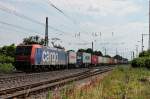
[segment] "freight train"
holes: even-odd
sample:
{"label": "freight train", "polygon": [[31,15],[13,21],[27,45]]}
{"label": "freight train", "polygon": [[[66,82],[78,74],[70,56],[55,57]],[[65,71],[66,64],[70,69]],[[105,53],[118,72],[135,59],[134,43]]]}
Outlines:
{"label": "freight train", "polygon": [[79,68],[95,66],[107,65],[111,65],[118,64],[127,63],[127,61],[123,60],[119,60],[112,58],[105,57],[89,54],[91,53],[82,52],[66,51],[62,49],[53,48],[36,44],[31,44],[33,45],[18,45],[16,49],[15,64],[15,66],[17,70],[26,71],[31,71],[48,70],[56,69],[73,68]]}

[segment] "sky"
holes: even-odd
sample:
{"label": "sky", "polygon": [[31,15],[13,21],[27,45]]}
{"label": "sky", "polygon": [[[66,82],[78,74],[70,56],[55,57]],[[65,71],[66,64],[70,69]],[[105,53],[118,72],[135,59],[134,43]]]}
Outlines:
{"label": "sky", "polygon": [[[131,57],[131,51],[134,51],[136,55],[136,45],[138,45],[138,52],[142,51],[141,50],[141,33],[148,34],[148,29],[149,7],[148,0],[0,0],[0,46],[9,45],[13,43],[18,44],[22,42],[23,38],[31,36],[38,35],[44,38],[45,28],[45,18],[48,17],[49,19],[49,42],[51,42],[53,37],[61,39],[54,43],[64,46],[66,50],[71,50],[69,49],[77,50],[80,48],[91,48],[91,42],[94,42],[94,50],[99,50],[104,52],[106,48],[106,54],[113,56],[117,53],[118,54],[130,59]],[[148,37],[146,34],[144,37],[144,50],[148,49]],[[49,46],[53,46],[50,43]]]}

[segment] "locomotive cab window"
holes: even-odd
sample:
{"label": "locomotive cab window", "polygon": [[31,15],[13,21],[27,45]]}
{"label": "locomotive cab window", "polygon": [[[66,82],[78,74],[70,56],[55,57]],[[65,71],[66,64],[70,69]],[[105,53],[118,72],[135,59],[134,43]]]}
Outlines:
{"label": "locomotive cab window", "polygon": [[20,46],[16,48],[16,55],[30,55],[31,53],[32,46]]}

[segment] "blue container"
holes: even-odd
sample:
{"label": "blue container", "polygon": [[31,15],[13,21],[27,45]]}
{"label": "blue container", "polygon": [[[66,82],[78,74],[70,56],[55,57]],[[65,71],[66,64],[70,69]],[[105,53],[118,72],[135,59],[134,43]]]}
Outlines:
{"label": "blue container", "polygon": [[63,50],[52,48],[45,47],[43,48],[37,48],[35,51],[35,65],[67,65],[67,53]]}
{"label": "blue container", "polygon": [[82,52],[78,52],[77,55],[77,65],[82,65],[83,63],[83,62],[82,59],[83,61]]}

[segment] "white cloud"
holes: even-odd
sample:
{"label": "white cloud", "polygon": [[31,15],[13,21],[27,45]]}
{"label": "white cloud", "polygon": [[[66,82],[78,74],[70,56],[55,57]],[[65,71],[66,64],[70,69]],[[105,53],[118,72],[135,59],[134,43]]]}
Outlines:
{"label": "white cloud", "polygon": [[[45,23],[45,16],[49,16],[49,24],[54,27],[59,29],[60,30],[70,33],[70,35],[66,33],[61,33],[64,35],[55,35],[56,31],[52,32],[54,31],[49,30],[49,38],[55,37],[59,37],[63,42],[61,43],[68,49],[87,48],[92,46],[89,42],[90,42],[95,39],[97,39],[97,41],[94,46],[94,48],[100,50],[104,50],[101,48],[105,46],[105,47],[111,50],[116,48],[118,46],[118,50],[120,48],[124,48],[128,47],[130,49],[135,47],[135,45],[136,41],[141,39],[141,33],[145,33],[148,32],[148,23],[143,23],[149,20],[145,17],[142,19],[143,16],[139,16],[135,18],[135,16],[141,14],[141,11],[145,12],[144,8],[145,9],[143,4],[139,5],[139,3],[134,0],[50,0],[57,7],[65,12],[70,18],[71,19],[67,18],[53,8],[48,3],[49,0],[4,0],[0,0],[0,7],[5,6],[10,9],[15,10],[20,10],[19,12],[43,23]],[[8,16],[8,18],[6,18],[7,14],[5,16],[5,13],[0,13],[1,14],[3,14],[4,18],[0,18],[2,21],[5,17],[5,22],[12,22],[12,24],[19,24],[19,22],[23,22],[20,24],[24,27],[30,28],[34,30],[44,32],[44,27],[39,26],[36,24],[33,26],[24,20],[20,19],[21,20],[15,18],[17,17]],[[0,40],[0,45],[4,45],[8,43],[5,42],[14,42],[19,43],[25,36],[29,36],[26,34],[20,38],[19,38],[18,34],[19,32],[12,34],[8,37],[1,33],[2,36],[0,37],[1,41]],[[102,32],[102,38],[96,38],[92,37],[92,32]],[[75,38],[75,32],[81,32],[81,37],[79,38]],[[125,42],[125,44],[121,46],[116,45],[118,44],[115,42]],[[84,45],[78,45],[78,43],[84,43],[85,41],[90,44]],[[73,24],[71,23],[74,18],[77,23]],[[114,36],[112,38],[112,32],[114,32]],[[15,21],[10,21],[13,20]]]}
{"label": "white cloud", "polygon": [[16,9],[16,7],[10,4],[3,2],[0,1],[0,9],[6,9],[6,8],[10,9],[14,11],[17,11],[19,9]]}
{"label": "white cloud", "polygon": [[72,12],[72,11],[75,12],[83,14],[88,14],[92,15],[95,14],[104,16],[109,15],[113,15],[111,14],[120,16],[123,15],[128,15],[128,14],[137,12],[141,9],[140,5],[139,5],[134,2],[130,0],[70,0],[72,1],[68,0],[53,0],[53,1],[51,0],[55,5],[65,10],[65,11]]}
{"label": "white cloud", "polygon": [[[105,45],[107,48],[108,46],[113,48],[119,46],[112,43],[121,42],[119,43],[124,42],[125,44],[121,47],[119,48],[124,48],[122,47],[126,46],[131,49],[135,48],[134,47],[137,43],[137,41],[141,40],[141,34],[143,33],[147,33],[148,31],[148,23],[142,22],[135,21],[137,22],[135,22],[131,22],[120,24],[116,24],[112,26],[102,25],[97,23],[97,24],[92,23],[88,22],[87,24],[89,25],[81,24],[81,28],[83,28],[87,27],[87,31],[88,31],[92,30],[91,31],[95,30],[95,32],[100,32],[102,33],[102,37],[97,37],[93,38],[92,36],[92,32],[88,34],[84,34],[83,38],[81,39],[92,40],[96,39],[97,41],[97,48],[99,44],[100,45],[102,46]],[[102,42],[105,43],[109,42],[110,44],[103,44],[103,45],[101,44]],[[112,37],[112,32],[114,32],[114,34]]]}
{"label": "white cloud", "polygon": [[[30,2],[34,3],[38,2],[42,2],[44,0],[10,0],[13,2],[25,2],[23,3],[28,2],[29,2],[32,3]],[[6,0],[4,0],[4,1],[5,1]]]}

